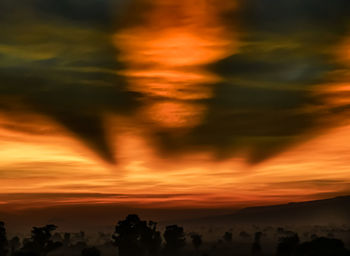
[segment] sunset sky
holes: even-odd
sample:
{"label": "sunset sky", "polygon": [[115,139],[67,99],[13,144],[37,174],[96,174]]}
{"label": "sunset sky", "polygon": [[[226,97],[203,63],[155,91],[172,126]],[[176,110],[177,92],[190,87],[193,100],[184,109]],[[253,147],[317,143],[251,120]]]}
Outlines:
{"label": "sunset sky", "polygon": [[110,205],[129,206],[150,209],[233,209],[247,206],[272,204],[319,199],[350,194],[350,2],[346,0],[327,1],[321,4],[316,0],[96,0],[30,0],[17,3],[11,0],[2,0],[0,7],[0,212],[18,212],[34,208],[85,205],[90,207]]}

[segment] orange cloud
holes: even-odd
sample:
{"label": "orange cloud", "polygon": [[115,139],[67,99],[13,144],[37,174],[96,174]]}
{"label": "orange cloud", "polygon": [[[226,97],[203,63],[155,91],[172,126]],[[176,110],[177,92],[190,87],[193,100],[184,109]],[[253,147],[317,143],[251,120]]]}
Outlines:
{"label": "orange cloud", "polygon": [[[128,90],[142,93],[144,104],[137,117],[122,117],[104,113],[109,141],[117,149],[118,166],[104,164],[81,144],[76,142],[71,133],[52,120],[39,117],[20,115],[0,115],[0,195],[0,210],[11,205],[19,205],[25,208],[72,204],[127,204],[157,207],[205,207],[210,208],[255,205],[314,199],[349,193],[350,189],[349,161],[350,147],[347,142],[350,138],[350,127],[346,120],[341,126],[262,163],[252,166],[246,165],[244,154],[222,161],[217,160],[209,148],[169,157],[161,156],[149,139],[149,126],[165,128],[194,128],[202,122],[208,110],[201,101],[213,98],[212,84],[223,79],[208,70],[207,66],[238,52],[239,39],[234,30],[230,30],[223,25],[220,14],[230,8],[240,8],[231,1],[218,1],[161,0],[150,1],[151,9],[144,18],[143,24],[122,29],[114,35],[114,46],[120,50],[119,60],[125,64],[125,69],[118,72],[128,80]],[[329,108],[342,107],[350,102],[348,96],[349,87],[345,77],[343,81],[316,87],[314,94],[325,95],[325,105],[320,107],[325,111]],[[139,118],[146,122],[138,125]],[[32,195],[23,198],[19,194]]]}
{"label": "orange cloud", "polygon": [[163,98],[161,102],[147,102],[145,114],[158,125],[170,128],[191,127],[200,124],[206,111],[205,106],[193,103],[190,101],[212,98],[212,92],[210,84],[220,81],[220,77],[206,70],[204,66],[215,62],[231,55],[237,51],[237,36],[221,24],[220,17],[223,6],[228,6],[228,1],[224,1],[225,4],[219,6],[210,1],[173,1],[154,1],[142,24],[119,31],[114,38],[115,45],[121,52],[119,60],[125,63],[128,68],[120,73],[128,78],[130,90],[142,93],[149,98]]}

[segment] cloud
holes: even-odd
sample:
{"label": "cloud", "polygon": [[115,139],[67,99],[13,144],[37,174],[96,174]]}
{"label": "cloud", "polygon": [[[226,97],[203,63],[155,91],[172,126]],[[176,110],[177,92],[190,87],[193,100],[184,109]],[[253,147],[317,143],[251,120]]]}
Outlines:
{"label": "cloud", "polygon": [[29,209],[46,209],[52,207],[56,207],[63,206],[67,207],[72,206],[85,206],[92,207],[100,205],[105,206],[109,205],[123,208],[132,205],[135,207],[148,208],[152,205],[162,208],[162,206],[166,206],[170,208],[172,205],[178,201],[185,202],[196,202],[195,198],[202,195],[200,194],[130,194],[86,193],[7,193],[5,194],[0,194],[0,200],[1,204],[6,205],[6,209],[2,212],[8,212],[17,213],[23,210],[27,211]]}
{"label": "cloud", "polygon": [[52,200],[63,199],[82,199],[113,198],[117,199],[120,198],[122,199],[127,198],[136,198],[140,199],[145,198],[159,198],[161,199],[177,197],[189,197],[194,195],[192,194],[124,194],[92,193],[10,193],[8,194],[0,194],[0,200],[8,201],[8,202],[20,200],[21,201],[26,200],[30,200],[41,199],[39,200],[48,199]]}
{"label": "cloud", "polygon": [[[162,152],[166,154],[173,154],[200,149],[209,150],[215,153],[219,159],[230,157],[238,152],[246,152],[249,162],[257,163],[267,159],[289,148],[293,145],[307,140],[325,128],[324,121],[329,119],[336,112],[343,117],[347,112],[347,106],[342,109],[327,105],[324,97],[315,94],[316,86],[329,83],[342,78],[331,76],[333,72],[344,69],[342,64],[338,62],[333,50],[347,35],[347,29],[348,19],[346,14],[350,6],[348,2],[340,0],[321,6],[318,1],[289,1],[285,2],[271,1],[257,1],[251,0],[244,3],[244,8],[239,13],[240,21],[243,28],[241,46],[238,53],[210,65],[209,68],[218,75],[223,78],[223,82],[214,85],[214,95],[212,99],[203,101],[209,110],[204,122],[180,138],[171,132],[163,130],[157,132],[157,136]],[[329,31],[332,26],[337,28]]]}
{"label": "cloud", "polygon": [[[3,35],[0,41],[0,53],[3,57],[0,63],[0,77],[2,82],[0,86],[0,97],[2,101],[0,111],[6,113],[11,109],[16,109],[17,114],[35,112],[48,116],[66,128],[75,136],[98,154],[107,162],[115,162],[113,150],[110,146],[106,135],[103,117],[104,113],[128,114],[137,104],[138,94],[126,91],[123,79],[116,74],[119,64],[115,59],[116,52],[109,43],[108,34],[89,26],[76,24],[72,21],[64,21],[47,13],[49,19],[44,21],[43,16],[44,1],[32,1],[29,5],[33,10],[22,7],[24,14],[8,2],[2,4],[15,10],[13,17],[8,17],[1,25]],[[17,23],[13,20],[21,17],[27,19],[26,23]],[[18,128],[12,123],[12,129],[22,129],[23,124],[18,124]],[[57,7],[59,12],[64,9]],[[17,106],[23,106],[20,110]]]}
{"label": "cloud", "polygon": [[[161,154],[181,154],[191,151],[211,150],[218,158],[230,157],[238,152],[247,152],[250,163],[260,162],[308,138],[321,129],[322,121],[328,117],[323,110],[324,99],[312,93],[314,86],[330,82],[329,74],[342,68],[336,61],[331,51],[347,33],[349,2],[345,0],[332,1],[322,5],[317,1],[304,1],[250,0],[240,4],[244,6],[236,13],[238,18],[227,16],[219,17],[229,29],[236,29],[241,42],[239,52],[206,67],[223,80],[212,85],[213,97],[209,99],[187,100],[191,103],[203,105],[206,112],[201,123],[184,132],[180,129],[166,128],[155,125],[149,133]],[[31,0],[19,7],[8,0],[0,3],[1,21],[0,60],[0,100],[0,111],[7,112],[14,106],[24,105],[18,112],[35,112],[48,116],[64,127],[107,162],[115,163],[115,153],[106,131],[105,114],[110,113],[126,116],[145,126],[152,121],[144,122],[133,115],[144,103],[159,101],[141,92],[130,91],[126,79],[117,72],[126,64],[116,60],[119,53],[112,45],[113,30],[118,26],[114,22],[124,9],[126,1],[94,0],[76,1]],[[9,129],[26,130],[22,123],[16,127],[12,125]],[[339,105],[336,110],[328,108],[328,114],[333,111],[344,112]],[[26,22],[17,23],[20,18]],[[127,21],[128,27],[133,21]]]}
{"label": "cloud", "polygon": [[[331,29],[330,33],[342,33],[346,32],[346,27],[348,23],[347,18],[347,14],[350,9],[350,3],[346,0],[337,0],[321,4],[316,0],[307,1],[307,2],[300,0],[293,1],[293,0],[282,1],[274,0],[266,0],[262,1],[256,0],[250,0],[246,1],[241,1],[244,11],[241,15],[248,21],[246,24],[250,25],[265,33],[270,32],[284,33],[296,31],[304,31],[307,33],[313,32],[308,29],[314,28],[315,29],[314,33],[328,34],[326,30]],[[321,38],[313,38],[318,40]]]}

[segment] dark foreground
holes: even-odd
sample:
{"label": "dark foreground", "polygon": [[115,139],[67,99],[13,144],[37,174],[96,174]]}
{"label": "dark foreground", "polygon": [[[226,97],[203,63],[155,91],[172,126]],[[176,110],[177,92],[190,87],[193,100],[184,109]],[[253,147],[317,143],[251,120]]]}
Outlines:
{"label": "dark foreground", "polygon": [[258,256],[262,255],[293,256],[350,256],[349,246],[350,240],[350,229],[347,225],[309,226],[298,227],[258,226],[254,225],[217,227],[201,225],[203,226],[191,227],[189,231],[179,225],[170,225],[160,228],[154,221],[143,221],[136,215],[129,215],[123,220],[118,222],[113,233],[109,234],[101,232],[97,234],[87,234],[82,231],[78,233],[58,232],[57,226],[51,224],[41,227],[33,227],[29,236],[16,234],[10,236],[6,229],[5,223],[0,222],[0,256],[84,256],[118,256],[218,256],[249,255]]}

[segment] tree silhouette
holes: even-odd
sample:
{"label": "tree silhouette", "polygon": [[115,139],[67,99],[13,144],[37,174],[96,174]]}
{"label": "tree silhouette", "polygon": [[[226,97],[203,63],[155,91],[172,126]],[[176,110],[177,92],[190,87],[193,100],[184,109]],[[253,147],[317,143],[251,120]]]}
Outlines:
{"label": "tree silhouette", "polygon": [[66,247],[69,247],[71,244],[71,234],[66,232],[67,233],[64,233],[63,241],[63,245]]}
{"label": "tree silhouette", "polygon": [[8,251],[8,242],[7,238],[5,225],[4,222],[0,222],[0,255],[7,255]]}
{"label": "tree silhouette", "polygon": [[70,248],[74,248],[73,249],[81,251],[82,250],[86,248],[87,247],[87,243],[84,241],[77,241],[76,243],[70,246]]}
{"label": "tree silhouette", "polygon": [[87,244],[88,240],[88,238],[87,240],[86,235],[84,231],[80,231],[79,233],[75,234],[77,240],[81,241],[82,242],[86,242]]}
{"label": "tree silhouette", "polygon": [[59,232],[55,232],[57,233],[54,233],[52,237],[52,241],[57,242],[63,242],[63,240],[61,234]]}
{"label": "tree silhouette", "polygon": [[146,231],[146,236],[144,236],[144,243],[149,253],[149,255],[157,255],[159,254],[162,242],[162,240],[161,235],[159,231],[157,231],[157,223],[152,221],[149,221],[148,228],[144,231]]}
{"label": "tree silhouette", "polygon": [[279,241],[277,248],[277,256],[292,256],[295,252],[296,251],[299,244],[299,238],[298,234],[295,233],[292,235],[280,238]]}
{"label": "tree silhouette", "polygon": [[194,246],[197,251],[202,244],[202,239],[201,235],[195,233],[194,232],[191,236],[193,246]]}
{"label": "tree silhouette", "polygon": [[164,234],[164,238],[166,242],[165,247],[165,253],[168,255],[176,255],[180,249],[181,249],[185,246],[186,242],[184,230],[183,228],[176,225],[170,225],[172,226],[167,226],[165,231]]}
{"label": "tree silhouette", "polygon": [[245,231],[241,231],[239,234],[239,236],[243,239],[247,239],[251,238],[250,234]]}
{"label": "tree silhouette", "polygon": [[11,249],[11,254],[13,254],[18,251],[21,245],[20,240],[21,239],[17,236],[13,237],[9,242],[9,245]]}
{"label": "tree silhouette", "polygon": [[321,237],[315,239],[310,242],[305,242],[299,246],[297,255],[304,256],[349,256],[350,254],[349,250],[346,249],[343,242],[341,240],[330,238]]}
{"label": "tree silhouette", "polygon": [[255,256],[261,256],[262,254],[262,250],[260,242],[262,234],[261,232],[256,232],[255,234],[254,241],[252,247],[252,255]]}
{"label": "tree silhouette", "polygon": [[[75,240],[78,239],[86,240],[84,232],[76,233],[72,233],[73,239],[72,245],[70,241],[71,233],[65,233],[63,239],[60,233],[53,233],[57,227],[53,225],[47,225],[43,227],[33,227],[31,233],[31,238],[23,238],[22,247],[20,249],[20,241],[19,237],[14,237],[8,241],[6,234],[5,224],[0,221],[0,256],[34,256],[63,255],[100,256],[101,253],[97,247],[88,247],[85,241]],[[160,233],[157,229],[157,223],[150,221],[149,222],[143,221],[136,215],[128,215],[125,220],[119,221],[112,236],[114,244],[118,246],[119,252],[118,256],[160,256],[162,241]],[[280,236],[278,243],[276,256],[350,256],[350,252],[341,240],[327,237],[316,237],[308,242],[300,243],[298,234],[280,227],[277,231]],[[181,251],[186,245],[185,233],[183,227],[173,225],[166,227],[164,234],[165,241],[166,241],[162,255],[170,256],[191,255],[200,255],[205,256],[207,252],[213,255],[233,255],[233,247],[228,244],[223,245],[224,241],[232,241],[232,233],[226,232],[219,241],[207,244],[208,251],[203,250],[199,250],[203,243],[201,235],[194,232],[188,234],[196,251],[197,252]],[[345,234],[350,231],[346,228],[331,228],[319,226],[315,226],[312,231],[326,235],[329,231],[337,235]],[[252,256],[262,256],[261,244],[262,232],[256,232],[254,236],[254,241],[251,248]],[[98,239],[97,244],[106,252],[114,247],[111,239],[108,244],[102,245]],[[62,245],[62,240],[69,246],[51,254],[56,248]],[[100,239],[101,237],[103,242],[108,234],[99,233]],[[244,238],[250,235],[243,231],[239,234]],[[264,228],[264,234],[270,234]],[[275,230],[270,229],[271,233]]]}
{"label": "tree silhouette", "polygon": [[95,247],[90,247],[88,248],[84,248],[82,251],[81,255],[84,256],[99,256],[101,255],[99,250]]}
{"label": "tree silhouette", "polygon": [[22,254],[25,253],[29,255],[37,255],[44,256],[58,248],[63,245],[59,242],[53,242],[51,238],[52,238],[52,232],[58,228],[54,225],[47,225],[43,227],[33,227],[30,240],[24,242],[21,252]]}
{"label": "tree silhouette", "polygon": [[233,237],[231,232],[225,232],[225,234],[223,236],[223,240],[226,242],[232,242],[232,237]]}
{"label": "tree silhouette", "polygon": [[128,215],[125,220],[117,222],[119,223],[115,228],[115,232],[112,237],[116,246],[119,248],[119,256],[132,256],[153,255],[157,255],[159,251],[161,243],[161,239],[160,234],[156,229],[156,222],[149,222],[148,226],[146,221],[141,221],[137,215]]}

